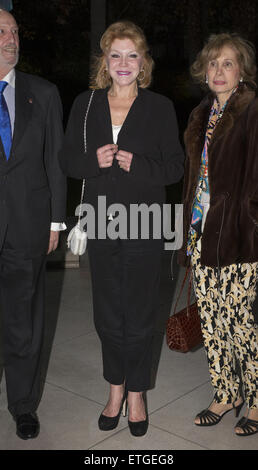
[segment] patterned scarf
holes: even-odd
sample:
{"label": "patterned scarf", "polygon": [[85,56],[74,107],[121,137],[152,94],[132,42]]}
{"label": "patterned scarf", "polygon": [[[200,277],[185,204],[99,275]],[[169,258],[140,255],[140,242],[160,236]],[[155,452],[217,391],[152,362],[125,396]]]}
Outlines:
{"label": "patterned scarf", "polygon": [[212,135],[217,124],[221,118],[225,108],[228,101],[228,99],[221,110],[217,98],[215,98],[211,110],[206,131],[204,145],[201,157],[199,180],[198,186],[196,191],[195,198],[193,203],[192,218],[190,227],[188,235],[187,248],[187,254],[188,256],[192,255],[197,242],[201,235],[201,231],[204,206],[201,203],[202,190],[209,194],[208,169],[208,147],[210,143]]}

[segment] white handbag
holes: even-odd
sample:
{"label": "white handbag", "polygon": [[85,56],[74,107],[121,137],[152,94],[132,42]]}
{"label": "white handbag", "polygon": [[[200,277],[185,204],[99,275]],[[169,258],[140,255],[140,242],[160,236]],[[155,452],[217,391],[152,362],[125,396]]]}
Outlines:
{"label": "white handbag", "polygon": [[87,232],[86,232],[82,229],[81,228],[79,224],[77,224],[77,225],[73,227],[69,233],[67,240],[67,245],[68,247],[74,255],[78,255],[81,256],[86,251],[87,241]]}
{"label": "white handbag", "polygon": [[[68,235],[67,242],[67,246],[71,251],[74,255],[78,255],[80,256],[84,254],[86,250],[87,242],[87,232],[83,230],[83,227],[81,227],[82,205],[85,191],[85,185],[86,181],[83,178],[82,186],[81,197],[79,209],[78,221],[76,225],[72,228]],[[86,131],[88,114],[94,93],[94,89],[91,94],[85,116],[84,123],[84,151],[86,155],[87,149],[87,133]]]}

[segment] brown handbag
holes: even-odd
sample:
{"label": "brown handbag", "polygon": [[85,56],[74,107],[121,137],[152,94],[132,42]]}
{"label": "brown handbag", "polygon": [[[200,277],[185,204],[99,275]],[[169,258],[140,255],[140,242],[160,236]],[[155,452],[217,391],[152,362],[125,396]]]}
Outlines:
{"label": "brown handbag", "polygon": [[191,273],[188,288],[188,296],[187,307],[176,313],[176,308],[189,272],[191,268],[187,268],[184,279],[182,283],[179,295],[176,302],[173,315],[167,320],[166,336],[168,347],[172,350],[183,352],[187,352],[202,343],[203,339],[201,330],[200,319],[197,307],[197,303],[195,302],[189,306],[191,287],[191,281],[192,275]]}

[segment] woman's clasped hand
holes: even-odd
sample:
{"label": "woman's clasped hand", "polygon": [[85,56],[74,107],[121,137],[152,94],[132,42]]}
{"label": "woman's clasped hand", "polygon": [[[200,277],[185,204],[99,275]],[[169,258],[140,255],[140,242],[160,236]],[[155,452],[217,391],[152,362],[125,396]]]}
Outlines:
{"label": "woman's clasped hand", "polygon": [[128,172],[130,171],[131,164],[133,156],[132,152],[128,152],[123,150],[118,150],[118,146],[115,144],[108,144],[104,146],[97,149],[97,155],[98,163],[100,168],[108,168],[112,166],[114,158],[118,161],[119,167]]}

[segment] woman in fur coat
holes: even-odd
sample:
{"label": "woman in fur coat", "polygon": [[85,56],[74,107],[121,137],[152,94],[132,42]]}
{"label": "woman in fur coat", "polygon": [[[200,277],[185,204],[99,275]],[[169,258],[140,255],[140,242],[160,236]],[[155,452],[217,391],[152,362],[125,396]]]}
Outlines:
{"label": "woman in fur coat", "polygon": [[201,426],[216,425],[227,412],[234,409],[237,417],[244,403],[247,409],[234,428],[237,436],[247,436],[258,432],[258,351],[252,306],[256,293],[258,258],[258,100],[255,96],[256,77],[255,53],[252,44],[235,34],[219,34],[211,36],[191,68],[192,76],[209,89],[209,93],[191,113],[185,135],[186,151],[187,155],[184,190],[184,243],[179,255],[179,262],[186,266],[191,264],[197,301],[214,396],[212,403],[195,417],[195,424]]}

